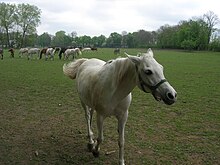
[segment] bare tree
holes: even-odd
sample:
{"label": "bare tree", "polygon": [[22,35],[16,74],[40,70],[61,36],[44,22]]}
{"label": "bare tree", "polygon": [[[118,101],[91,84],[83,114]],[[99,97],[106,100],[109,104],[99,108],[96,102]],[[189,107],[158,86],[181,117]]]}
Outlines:
{"label": "bare tree", "polygon": [[208,29],[208,42],[209,44],[210,40],[212,33],[217,29],[213,29],[215,28],[213,27],[219,23],[219,19],[218,17],[214,12],[211,11],[207,12],[207,13],[203,15],[203,20],[207,23]]}

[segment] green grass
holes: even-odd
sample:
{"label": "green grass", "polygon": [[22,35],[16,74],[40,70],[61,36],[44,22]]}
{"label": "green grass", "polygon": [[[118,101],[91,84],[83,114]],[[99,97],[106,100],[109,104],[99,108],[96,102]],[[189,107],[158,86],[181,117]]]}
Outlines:
{"label": "green grass", "polygon": [[[55,61],[33,60],[29,61],[25,58],[20,58],[15,53],[15,59],[11,59],[5,50],[4,60],[0,61],[0,156],[0,164],[95,164],[99,165],[106,164],[117,164],[118,160],[117,131],[117,127],[116,118],[107,118],[104,124],[104,133],[105,139],[101,147],[101,153],[100,158],[94,158],[91,153],[86,151],[87,140],[85,119],[75,87],[75,82],[64,76],[62,72],[62,66],[66,61],[55,59]],[[174,87],[178,93],[178,100],[175,105],[169,106],[156,102],[150,94],[145,94],[136,87],[133,92],[133,100],[130,107],[128,120],[125,133],[125,156],[126,164],[132,165],[149,164],[149,165],[156,164],[166,165],[173,164],[201,164],[210,165],[219,164],[220,160],[220,89],[219,85],[220,79],[220,53],[204,52],[186,52],[162,50],[154,50],[155,57],[164,67],[164,72],[167,79]],[[105,60],[116,58],[112,49],[99,49],[98,52],[83,53],[83,57],[89,58],[96,57]],[[126,51],[131,54],[145,51],[142,49],[127,49]],[[109,155],[104,155],[108,151],[117,151]],[[94,129],[96,128],[94,120]]]}

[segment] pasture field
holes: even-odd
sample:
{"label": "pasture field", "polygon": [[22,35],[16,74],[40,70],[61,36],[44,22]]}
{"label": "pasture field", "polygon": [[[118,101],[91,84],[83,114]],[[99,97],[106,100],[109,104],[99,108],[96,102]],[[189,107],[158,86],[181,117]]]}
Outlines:
{"label": "pasture field", "polygon": [[[87,151],[87,135],[85,119],[75,87],[75,82],[63,75],[62,66],[68,61],[58,60],[57,55],[54,61],[34,60],[29,61],[25,58],[19,58],[16,51],[14,60],[9,57],[9,53],[5,51],[4,60],[0,60],[0,164],[56,164],[115,165],[118,163],[117,124],[115,117],[107,118],[104,123],[104,141],[101,147],[100,158],[94,158],[92,154]],[[151,94],[146,94],[137,88],[133,89],[133,100],[129,110],[129,115],[125,131],[125,161],[127,165],[150,165],[157,164],[161,165],[182,164],[187,165],[191,164],[200,165],[215,165],[220,164],[220,53],[206,52],[187,52],[164,50],[153,50],[156,58],[164,67],[164,72],[167,79],[176,90],[178,94],[178,101],[174,105],[168,106],[155,101]],[[85,52],[82,56],[88,58],[96,57],[101,59],[108,60],[116,57],[113,53],[113,49],[99,49],[98,52]],[[137,52],[143,52],[143,49],[127,49],[128,54],[137,54]],[[96,118],[93,122],[94,133],[96,134]],[[106,156],[106,152],[112,153]]]}

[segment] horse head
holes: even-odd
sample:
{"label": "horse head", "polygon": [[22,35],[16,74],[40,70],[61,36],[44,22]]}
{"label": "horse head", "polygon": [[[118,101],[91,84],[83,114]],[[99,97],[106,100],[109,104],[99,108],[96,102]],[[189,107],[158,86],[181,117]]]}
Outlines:
{"label": "horse head", "polygon": [[145,53],[144,53],[139,56],[133,56],[126,54],[128,57],[135,65],[137,76],[137,86],[143,91],[149,93],[151,93],[157,101],[159,101],[163,100],[164,103],[170,105],[176,102],[177,97],[177,93],[175,90],[169,83],[165,78],[163,71],[163,66],[156,61],[153,56],[153,53],[151,49],[147,49],[149,50]]}

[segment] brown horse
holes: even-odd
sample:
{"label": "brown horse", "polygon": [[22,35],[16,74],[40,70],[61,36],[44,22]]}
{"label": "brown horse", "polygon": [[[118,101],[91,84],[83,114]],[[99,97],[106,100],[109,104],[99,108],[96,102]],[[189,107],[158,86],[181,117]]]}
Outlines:
{"label": "brown horse", "polygon": [[14,50],[15,49],[11,48],[7,51],[11,53],[11,57],[14,58]]}
{"label": "brown horse", "polygon": [[49,48],[43,48],[42,50],[41,48],[39,60],[40,59],[42,58],[42,54],[46,55],[47,49]]}

